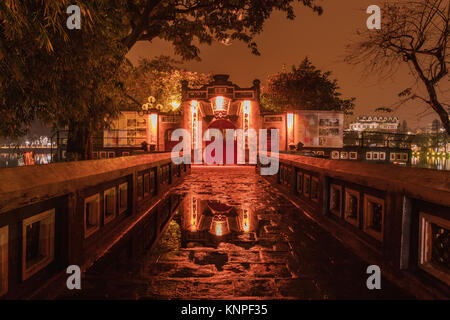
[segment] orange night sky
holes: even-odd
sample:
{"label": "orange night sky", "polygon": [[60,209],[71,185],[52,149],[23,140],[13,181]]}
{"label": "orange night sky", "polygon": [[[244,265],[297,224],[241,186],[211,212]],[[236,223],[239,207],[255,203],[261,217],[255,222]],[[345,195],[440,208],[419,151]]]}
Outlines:
{"label": "orange night sky", "polygon": [[[256,38],[262,56],[254,56],[244,43],[234,42],[230,47],[217,42],[210,46],[205,45],[200,47],[202,61],[187,62],[183,66],[189,70],[201,72],[224,73],[230,74],[230,80],[243,87],[251,85],[253,79],[258,78],[264,83],[267,75],[281,70],[283,63],[289,67],[298,63],[306,56],[310,57],[314,65],[323,70],[332,70],[332,77],[337,78],[344,97],[357,97],[354,115],[373,114],[376,107],[389,106],[398,101],[397,94],[408,87],[421,88],[421,83],[416,83],[414,77],[409,74],[409,68],[405,64],[393,79],[381,81],[375,77],[362,78],[362,67],[354,67],[343,62],[345,47],[351,41],[358,29],[365,28],[367,19],[366,8],[370,5],[377,4],[381,6],[381,1],[373,0],[354,0],[334,1],[318,1],[324,8],[324,15],[318,16],[311,10],[300,5],[296,7],[296,17],[294,21],[287,20],[282,13],[276,12],[266,24],[263,33]],[[436,116],[430,111],[426,117],[416,116],[427,108],[421,102],[412,102],[401,107],[392,114],[408,122],[408,126],[413,129],[429,125]],[[135,64],[139,58],[146,57],[150,58],[161,54],[174,56],[173,49],[169,43],[159,40],[151,42],[140,42],[130,52],[128,57]],[[440,100],[450,101],[450,91],[448,86],[444,89],[441,84]]]}

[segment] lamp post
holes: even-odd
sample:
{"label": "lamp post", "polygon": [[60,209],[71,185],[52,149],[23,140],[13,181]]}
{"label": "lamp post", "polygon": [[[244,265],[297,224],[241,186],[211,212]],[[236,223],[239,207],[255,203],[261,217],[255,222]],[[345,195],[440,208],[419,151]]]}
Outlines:
{"label": "lamp post", "polygon": [[145,116],[147,125],[147,137],[146,141],[149,147],[146,151],[158,151],[158,115],[159,111],[162,107],[161,103],[154,106],[156,102],[155,97],[151,96],[148,99],[148,103],[142,105],[141,110],[137,112],[141,116]]}
{"label": "lamp post", "polygon": [[287,146],[288,151],[293,144],[294,146],[294,113],[290,112],[289,111],[286,115],[286,128]]}

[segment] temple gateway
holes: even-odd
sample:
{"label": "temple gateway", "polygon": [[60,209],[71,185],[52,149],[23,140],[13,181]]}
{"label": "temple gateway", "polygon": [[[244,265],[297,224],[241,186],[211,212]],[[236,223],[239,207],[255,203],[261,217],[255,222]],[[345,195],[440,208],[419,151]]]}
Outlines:
{"label": "temple gateway", "polygon": [[[171,142],[171,134],[175,129],[183,128],[191,132],[191,137],[197,137],[200,129],[202,135],[210,128],[222,130],[225,141],[225,129],[241,129],[246,133],[250,129],[254,129],[257,133],[261,129],[277,129],[279,138],[278,145],[280,151],[291,150],[295,149],[300,141],[307,148],[319,154],[323,153],[325,149],[338,148],[343,148],[343,127],[344,117],[343,112],[314,110],[294,110],[281,113],[266,112],[260,105],[260,81],[256,79],[251,87],[242,88],[230,81],[228,75],[218,74],[213,76],[213,81],[197,89],[189,88],[187,81],[182,81],[182,101],[176,110],[164,113],[157,110],[135,111],[123,111],[110,130],[105,131],[103,137],[103,150],[96,154],[99,158],[108,157],[108,153],[113,153],[117,156],[126,155],[143,147],[147,147],[151,151],[170,151],[179,141]],[[271,148],[271,136],[269,131],[267,141],[267,151]],[[207,145],[208,141],[202,141],[203,147]],[[224,140],[224,156],[226,153],[226,144]],[[234,138],[236,144],[236,134]]]}

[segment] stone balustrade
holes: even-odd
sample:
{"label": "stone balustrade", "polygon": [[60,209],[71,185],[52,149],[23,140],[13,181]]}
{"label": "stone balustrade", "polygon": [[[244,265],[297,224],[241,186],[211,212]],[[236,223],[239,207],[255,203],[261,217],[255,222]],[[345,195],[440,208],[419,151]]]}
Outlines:
{"label": "stone balustrade", "polygon": [[[168,152],[144,155],[100,160],[60,163],[38,166],[9,168],[0,170],[0,295],[7,298],[22,297],[34,292],[55,275],[64,273],[68,265],[78,265],[84,270],[95,263],[133,229],[141,224],[145,225],[145,231],[139,234],[146,239],[139,239],[149,245],[156,241],[177,204],[173,199],[163,199],[171,187],[183,179],[190,169],[189,165],[174,165]],[[170,203],[162,205],[161,201]],[[163,208],[155,210],[157,206]]]}
{"label": "stone balustrade", "polygon": [[368,262],[379,265],[388,277],[410,292],[415,292],[425,298],[448,297],[450,281],[449,247],[450,217],[450,172],[361,162],[339,161],[283,154],[279,154],[280,167],[277,175],[264,177],[281,190],[309,216]]}

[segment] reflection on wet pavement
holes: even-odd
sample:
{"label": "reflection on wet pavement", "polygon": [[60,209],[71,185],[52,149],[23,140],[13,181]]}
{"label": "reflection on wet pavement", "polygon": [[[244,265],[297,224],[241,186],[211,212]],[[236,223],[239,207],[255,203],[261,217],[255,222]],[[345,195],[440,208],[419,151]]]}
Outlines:
{"label": "reflection on wet pavement", "polygon": [[255,173],[254,168],[245,167],[221,168],[195,167],[184,182],[175,189],[174,193],[183,197],[176,214],[170,222],[166,231],[153,250],[120,268],[112,266],[100,272],[87,272],[85,279],[86,284],[77,297],[86,298],[155,299],[372,299],[391,299],[408,298],[383,278],[382,290],[369,291],[366,286],[366,264],[345,248],[334,238],[305,216],[282,195]]}

